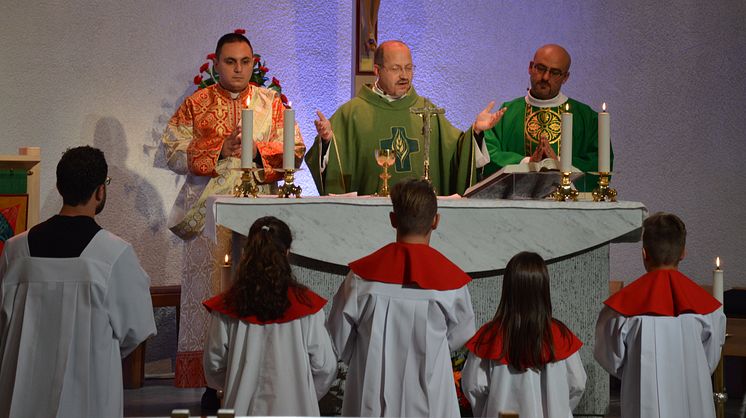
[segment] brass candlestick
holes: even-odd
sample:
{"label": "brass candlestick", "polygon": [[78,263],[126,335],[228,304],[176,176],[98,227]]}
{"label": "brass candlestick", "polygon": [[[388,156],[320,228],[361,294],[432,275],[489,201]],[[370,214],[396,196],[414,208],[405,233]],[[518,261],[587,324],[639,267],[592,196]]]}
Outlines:
{"label": "brass candlestick", "polygon": [[571,172],[562,172],[562,177],[560,185],[558,185],[556,190],[551,194],[552,198],[556,201],[577,201],[578,195],[578,191],[572,188],[572,183],[570,179]]}
{"label": "brass candlestick", "polygon": [[598,187],[593,190],[592,194],[594,202],[605,201],[612,202],[616,202],[617,190],[609,187],[610,177],[610,172],[599,172]]}
{"label": "brass candlestick", "polygon": [[302,188],[299,186],[294,184],[294,173],[298,169],[285,169],[277,171],[284,171],[284,184],[279,188],[278,193],[278,198],[289,198],[292,194],[297,198],[301,197]]}
{"label": "brass candlestick", "polygon": [[725,418],[725,404],[728,399],[728,397],[724,383],[724,373],[723,358],[721,354],[721,357],[713,375],[714,385],[713,390],[713,394],[716,410],[716,418]]}
{"label": "brass candlestick", "polygon": [[260,172],[263,173],[263,169],[255,168],[237,168],[236,170],[242,171],[241,184],[235,186],[233,191],[234,197],[248,197],[250,196],[256,198],[259,191],[258,183],[260,183]]}

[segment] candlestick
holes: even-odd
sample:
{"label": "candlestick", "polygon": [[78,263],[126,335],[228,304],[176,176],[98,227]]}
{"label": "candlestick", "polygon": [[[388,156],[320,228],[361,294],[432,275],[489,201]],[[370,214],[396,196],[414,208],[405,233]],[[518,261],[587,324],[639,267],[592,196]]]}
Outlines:
{"label": "candlestick", "polygon": [[724,291],[723,284],[723,271],[720,267],[720,261],[719,257],[716,257],[716,267],[713,271],[713,277],[712,294],[719,302],[723,303],[723,295]]}
{"label": "candlestick", "polygon": [[569,104],[565,104],[565,111],[561,116],[561,136],[560,143],[561,141],[560,150],[560,170],[563,172],[572,172],[572,140],[573,120],[573,116],[569,109]]}
{"label": "candlestick", "polygon": [[242,109],[241,115],[242,137],[241,166],[243,168],[254,168],[253,139],[253,111],[250,107],[250,97],[247,97],[246,102],[246,108]]}
{"label": "candlestick", "polygon": [[283,145],[283,169],[295,169],[295,112],[288,103],[288,108],[284,110],[284,122]]}
{"label": "candlestick", "polygon": [[602,106],[602,111],[598,116],[598,171],[608,173],[611,171],[610,162],[610,116],[606,109],[606,103],[604,102]]}
{"label": "candlestick", "polygon": [[228,254],[225,254],[224,262],[221,268],[221,281],[220,288],[222,293],[227,290],[231,287],[232,283],[232,267],[230,263],[230,259]]}

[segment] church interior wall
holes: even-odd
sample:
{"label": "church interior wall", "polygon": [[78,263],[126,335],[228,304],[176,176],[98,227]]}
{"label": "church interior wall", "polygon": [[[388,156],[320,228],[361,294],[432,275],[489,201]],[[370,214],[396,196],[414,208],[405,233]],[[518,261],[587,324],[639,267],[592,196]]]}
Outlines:
{"label": "church interior wall", "polygon": [[[689,0],[673,4],[641,1],[619,2],[530,2],[382,0],[379,16],[379,39],[402,39],[412,47],[416,68],[414,84],[420,93],[446,108],[449,121],[463,130],[490,100],[501,102],[526,94],[528,62],[537,46],[553,41],[567,47],[574,61],[563,92],[598,109],[604,100],[610,106],[616,174],[612,183],[622,199],[644,202],[652,212],[662,210],[678,213],[688,225],[688,256],[681,269],[702,283],[709,281],[715,255],[723,259],[726,287],[746,286],[746,257],[744,253],[746,187],[740,183],[739,166],[746,152],[743,110],[746,54],[745,3],[739,0],[705,3]],[[98,222],[132,243],[155,285],[175,284],[180,281],[181,245],[166,228],[166,219],[183,179],[167,170],[159,144],[161,132],[177,105],[194,90],[192,79],[221,34],[243,28],[294,105],[302,134],[309,148],[314,136],[314,110],[321,110],[328,116],[349,97],[353,5],[348,1],[325,2],[302,0],[194,2],[131,2],[105,1],[25,2],[14,0],[5,3],[0,18],[1,58],[0,153],[9,154],[24,146],[42,146],[41,219],[54,215],[62,202],[54,188],[54,167],[65,148],[89,143],[105,150],[113,180],[106,209]],[[628,281],[642,273],[639,244],[612,245],[611,277]],[[306,194],[316,193],[307,169],[299,180]]]}

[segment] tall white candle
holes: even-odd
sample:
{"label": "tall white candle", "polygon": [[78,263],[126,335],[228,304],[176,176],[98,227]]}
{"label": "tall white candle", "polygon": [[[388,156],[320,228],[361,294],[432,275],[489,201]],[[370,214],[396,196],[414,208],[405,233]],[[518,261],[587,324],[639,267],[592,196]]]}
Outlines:
{"label": "tall white candle", "polygon": [[242,138],[241,164],[242,168],[254,168],[254,159],[253,150],[254,146],[253,141],[253,110],[250,109],[250,98],[247,96],[246,103],[246,107],[242,111],[241,122],[242,130],[241,134]]}
{"label": "tall white candle", "polygon": [[283,169],[295,169],[295,112],[289,105],[284,111],[283,149]]}
{"label": "tall white candle", "polygon": [[712,293],[715,298],[722,303],[723,303],[724,286],[723,281],[723,270],[720,269],[720,260],[718,256],[716,259],[716,268],[713,272],[713,278]]}
{"label": "tall white candle", "polygon": [[569,109],[569,104],[565,104],[565,111],[561,116],[561,136],[560,140],[561,144],[560,149],[560,168],[562,172],[572,172],[572,144],[573,116]]}
{"label": "tall white candle", "polygon": [[598,171],[600,172],[607,173],[611,171],[610,164],[610,116],[606,109],[606,103],[604,102],[602,106],[602,111],[598,116]]}

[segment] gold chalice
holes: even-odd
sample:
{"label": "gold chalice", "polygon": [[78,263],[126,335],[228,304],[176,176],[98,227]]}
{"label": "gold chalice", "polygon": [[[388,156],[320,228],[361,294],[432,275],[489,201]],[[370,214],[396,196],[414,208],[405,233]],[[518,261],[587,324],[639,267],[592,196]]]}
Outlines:
{"label": "gold chalice", "polygon": [[376,160],[378,166],[382,167],[382,173],[379,177],[383,180],[383,184],[377,196],[385,197],[389,196],[388,179],[392,177],[388,172],[388,167],[393,165],[395,162],[395,153],[390,149],[376,149],[374,153]]}

